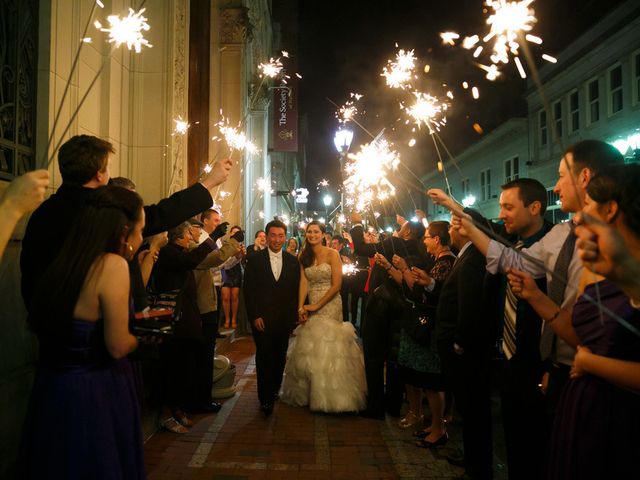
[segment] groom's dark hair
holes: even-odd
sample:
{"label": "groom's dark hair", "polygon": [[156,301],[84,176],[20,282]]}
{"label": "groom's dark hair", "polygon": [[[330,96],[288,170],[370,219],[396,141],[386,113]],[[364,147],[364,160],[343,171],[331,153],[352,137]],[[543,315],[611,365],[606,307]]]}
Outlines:
{"label": "groom's dark hair", "polygon": [[267,235],[268,235],[271,228],[280,228],[284,229],[285,235],[287,232],[287,228],[286,224],[279,220],[272,220],[266,225],[265,230]]}

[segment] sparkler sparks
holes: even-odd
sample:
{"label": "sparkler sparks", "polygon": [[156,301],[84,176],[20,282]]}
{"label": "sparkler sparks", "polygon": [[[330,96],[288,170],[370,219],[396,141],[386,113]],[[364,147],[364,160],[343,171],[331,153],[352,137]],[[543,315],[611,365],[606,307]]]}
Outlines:
{"label": "sparkler sparks", "polygon": [[[539,45],[542,44],[542,39],[530,33],[537,20],[534,11],[530,6],[534,0],[486,0],[485,4],[489,13],[486,22],[489,27],[489,32],[481,38],[477,35],[465,37],[462,42],[462,47],[469,50],[474,49],[473,57],[478,58],[483,51],[483,45],[492,42],[489,57],[491,66],[477,65],[487,72],[486,78],[491,81],[495,80],[499,75],[497,64],[507,64],[511,55],[521,77],[526,79],[526,73],[519,58],[521,42],[524,41]],[[553,63],[553,57],[544,54],[542,58]]]}
{"label": "sparkler sparks", "polygon": [[182,135],[186,134],[190,126],[190,125],[187,121],[183,120],[181,116],[177,116],[179,117],[173,120],[175,124],[174,129],[174,134],[178,134]]}
{"label": "sparkler sparks", "polygon": [[460,35],[458,33],[454,32],[441,32],[440,36],[443,42],[443,44],[455,45],[455,40],[459,39]]}
{"label": "sparkler sparks", "polygon": [[416,59],[413,50],[405,52],[406,51],[401,48],[396,56],[396,61],[388,60],[386,68],[384,66],[381,76],[385,77],[387,85],[392,88],[397,88],[404,89],[410,87],[410,83],[414,76],[415,63]]}
{"label": "sparkler sparks", "polygon": [[[248,139],[245,133],[239,130],[239,127],[231,127],[227,118],[223,117],[219,122],[215,124],[218,128],[223,136],[227,144],[231,150],[238,150],[240,151],[245,150],[247,153],[254,154],[259,151],[255,144]],[[217,140],[218,138],[214,136],[213,140]]]}
{"label": "sparkler sparks", "polygon": [[273,194],[274,192],[272,188],[271,178],[267,177],[263,178],[262,177],[257,179],[256,184],[256,188],[264,194]]}
{"label": "sparkler sparks", "polygon": [[110,28],[103,28],[98,20],[93,24],[102,31],[109,33],[109,43],[114,43],[116,48],[125,43],[129,50],[134,49],[137,53],[141,52],[142,46],[151,47],[153,46],[144,38],[143,33],[151,29],[147,22],[147,18],[142,15],[145,11],[144,7],[137,14],[133,9],[129,8],[129,13],[127,17],[121,18],[117,15],[111,15],[106,18],[110,25]]}
{"label": "sparkler sparks", "polygon": [[258,67],[261,72],[261,77],[263,76],[273,78],[277,77],[282,71],[283,65],[279,57],[278,59],[270,58],[268,63],[261,63]]}
{"label": "sparkler sparks", "polygon": [[358,101],[364,96],[358,93],[350,93],[351,100],[345,102],[345,104],[340,107],[336,113],[336,117],[341,124],[345,124],[353,119],[358,113],[358,109],[354,102]]}
{"label": "sparkler sparks", "polygon": [[395,188],[387,178],[387,174],[396,169],[400,162],[398,153],[393,150],[391,145],[382,137],[360,147],[360,151],[354,154],[349,154],[345,170],[346,178],[344,182],[345,200],[346,205],[352,205],[359,210],[371,205],[374,200],[383,201],[396,194]]}
{"label": "sparkler sparks", "polygon": [[448,107],[446,103],[442,102],[432,95],[421,92],[413,92],[414,99],[414,103],[408,106],[401,102],[401,108],[405,110],[408,115],[420,129],[423,124],[429,128],[430,133],[437,131],[446,123],[446,118],[444,115]]}
{"label": "sparkler sparks", "polygon": [[343,275],[350,276],[356,275],[358,271],[357,265],[353,264],[346,263],[342,265],[342,271]]}

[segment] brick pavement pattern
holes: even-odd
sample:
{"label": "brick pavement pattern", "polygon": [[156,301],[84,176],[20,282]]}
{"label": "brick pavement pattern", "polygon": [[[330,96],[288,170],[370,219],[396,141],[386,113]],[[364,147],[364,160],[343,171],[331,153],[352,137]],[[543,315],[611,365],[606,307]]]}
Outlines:
{"label": "brick pavement pattern", "polygon": [[389,418],[385,421],[370,420],[353,415],[330,415],[310,412],[307,408],[294,408],[280,402],[276,403],[273,415],[266,419],[260,410],[257,395],[254,357],[255,349],[252,337],[243,337],[233,342],[231,351],[225,353],[236,366],[237,394],[226,400],[219,414],[195,416],[196,423],[189,433],[180,435],[160,430],[145,443],[145,460],[149,479],[158,480],[198,479],[221,480],[260,479],[439,479],[452,478],[462,473],[462,469],[451,466],[442,456],[447,449],[433,451],[415,448],[410,431],[402,431],[396,426],[397,420]]}

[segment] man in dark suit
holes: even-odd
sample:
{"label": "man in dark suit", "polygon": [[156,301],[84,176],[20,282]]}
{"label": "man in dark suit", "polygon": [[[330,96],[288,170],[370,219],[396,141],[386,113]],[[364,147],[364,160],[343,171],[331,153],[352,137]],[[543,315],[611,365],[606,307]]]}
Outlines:
{"label": "man in dark suit", "polygon": [[[366,418],[384,419],[385,411],[394,416],[399,416],[404,387],[397,373],[392,351],[397,349],[399,341],[399,328],[397,320],[401,318],[401,305],[393,301],[393,297],[400,297],[394,282],[389,279],[388,271],[376,264],[372,270],[369,287],[369,295],[365,311],[365,317],[361,328],[368,393],[366,410],[360,413]],[[419,256],[418,243],[424,235],[425,228],[420,222],[405,222],[395,236],[374,244],[365,242],[361,215],[354,212],[351,217],[353,227],[350,233],[354,246],[354,255],[372,257],[377,253],[384,255],[390,263],[394,254],[408,260]]]}
{"label": "man in dark suit", "polygon": [[492,348],[495,342],[495,333],[497,285],[485,271],[486,259],[473,244],[456,229],[452,227],[450,233],[452,244],[460,253],[442,288],[437,309],[436,336],[443,374],[462,416],[465,475],[461,478],[492,479],[492,431],[490,393],[490,367]]}
{"label": "man in dark suit", "polygon": [[[48,198],[33,214],[28,223],[22,243],[20,263],[22,276],[21,285],[23,299],[28,308],[34,290],[43,273],[55,258],[65,240],[86,197],[91,190],[108,184],[110,155],[115,152],[111,143],[88,134],[71,137],[60,149],[58,156],[59,166],[63,182],[55,194]],[[171,229],[192,216],[210,207],[213,202],[210,190],[225,181],[232,165],[231,159],[216,162],[210,172],[200,182],[161,201],[157,204],[144,207],[145,217],[145,226],[142,236],[150,236]],[[139,265],[136,259],[130,263],[133,290],[142,283]]]}
{"label": "man in dark suit", "polygon": [[297,321],[297,310],[300,269],[298,261],[292,254],[283,251],[283,246],[286,240],[287,226],[280,221],[274,220],[265,226],[268,247],[247,257],[243,289],[247,313],[256,346],[256,365],[258,388],[258,395],[262,410],[267,416],[271,414],[280,389],[285,365],[289,336]]}

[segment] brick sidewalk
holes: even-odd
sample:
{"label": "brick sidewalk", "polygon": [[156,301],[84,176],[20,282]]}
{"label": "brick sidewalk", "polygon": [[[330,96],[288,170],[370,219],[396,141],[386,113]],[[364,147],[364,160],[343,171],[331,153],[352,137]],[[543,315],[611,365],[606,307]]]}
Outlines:
{"label": "brick sidewalk", "polygon": [[[351,415],[335,415],[315,414],[304,408],[293,408],[278,401],[271,417],[265,418],[260,411],[257,397],[253,341],[249,336],[235,341],[227,355],[236,366],[238,391],[234,397],[227,399],[219,414],[195,416],[196,424],[188,434],[180,435],[164,431],[158,432],[145,444],[145,458],[149,479],[209,479],[214,480],[261,479],[398,479],[438,479],[451,478],[461,474],[463,469],[452,466],[440,456],[444,450],[432,451],[416,448],[410,431],[403,431],[396,427],[396,419],[387,418],[385,422],[366,419]],[[446,449],[457,448],[453,441]]]}

